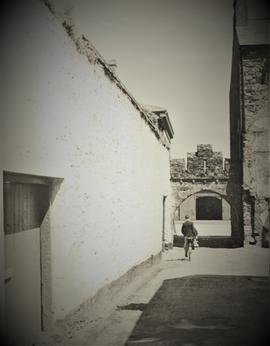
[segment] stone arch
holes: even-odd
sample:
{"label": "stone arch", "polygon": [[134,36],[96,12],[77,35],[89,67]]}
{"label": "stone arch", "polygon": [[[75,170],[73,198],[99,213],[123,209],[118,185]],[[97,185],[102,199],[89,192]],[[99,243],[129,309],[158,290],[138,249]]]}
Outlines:
{"label": "stone arch", "polygon": [[231,207],[231,203],[227,195],[225,194],[223,194],[213,189],[202,189],[194,192],[193,190],[187,197],[185,197],[181,202],[180,200],[179,206],[188,198],[193,195],[200,193],[214,193],[218,195],[222,198],[226,200],[230,205]]}
{"label": "stone arch", "polygon": [[[204,189],[200,188],[202,189],[196,189],[192,191],[189,191],[189,192],[185,197],[180,199],[178,204],[176,206],[175,204],[174,217],[176,220],[175,216],[178,211],[178,219],[180,219],[180,209],[181,205],[191,197],[194,196],[194,197],[199,194],[206,195],[207,197],[207,194],[213,194],[219,196],[221,200],[225,200],[230,208],[230,216],[225,218],[226,219],[230,220],[233,207],[233,206],[229,199],[227,195],[215,190],[216,189]],[[193,218],[195,218],[196,213],[195,211],[189,215]],[[194,205],[194,211],[195,209],[195,204]],[[222,219],[224,219],[223,216],[222,214]],[[195,203],[195,199],[194,198],[194,203]]]}

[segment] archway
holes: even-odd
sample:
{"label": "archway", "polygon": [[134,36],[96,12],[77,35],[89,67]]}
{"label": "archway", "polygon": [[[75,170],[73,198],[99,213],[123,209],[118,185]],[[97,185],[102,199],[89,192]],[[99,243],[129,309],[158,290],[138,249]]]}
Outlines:
{"label": "archway", "polygon": [[231,237],[231,206],[226,195],[224,195],[212,190],[202,190],[188,194],[187,198],[182,199],[175,211],[175,224],[176,234],[181,235],[181,227],[187,213],[191,219],[195,221],[195,226],[201,236],[222,236]]}
{"label": "archway", "polygon": [[231,205],[229,201],[227,196],[215,191],[211,190],[201,190],[199,191],[193,192],[181,200],[175,211],[175,220],[184,220],[187,213],[193,220],[231,220]]}

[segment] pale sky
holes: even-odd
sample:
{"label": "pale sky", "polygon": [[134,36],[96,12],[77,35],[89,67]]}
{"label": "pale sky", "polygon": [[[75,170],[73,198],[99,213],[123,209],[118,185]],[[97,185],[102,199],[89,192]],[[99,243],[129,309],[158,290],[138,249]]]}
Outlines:
{"label": "pale sky", "polygon": [[75,0],[59,0],[64,3],[62,8],[69,9],[68,14],[74,21],[76,29],[85,35],[95,46],[105,59],[116,59],[118,65],[116,74],[139,103],[160,106],[167,109],[175,132],[171,147],[171,158],[186,157],[187,151],[196,151],[196,144],[213,144],[214,151],[223,151],[224,157],[229,157],[229,91],[231,67],[233,22],[233,0]]}

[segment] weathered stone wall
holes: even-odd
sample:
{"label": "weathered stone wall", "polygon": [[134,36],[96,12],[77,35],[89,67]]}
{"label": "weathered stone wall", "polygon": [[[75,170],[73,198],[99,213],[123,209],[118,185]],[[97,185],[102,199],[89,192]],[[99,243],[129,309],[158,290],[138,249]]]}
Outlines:
{"label": "weathered stone wall", "polygon": [[187,168],[185,168],[185,158],[171,159],[170,163],[171,171],[171,177],[174,179],[181,179],[191,177],[204,177],[208,176],[209,177],[228,176],[230,165],[230,159],[226,158],[224,161],[224,168],[223,165],[223,157],[222,152],[214,152],[211,144],[198,144],[196,152],[187,152]]}
{"label": "weathered stone wall", "polygon": [[230,154],[231,158],[230,163],[229,179],[227,192],[231,202],[232,210],[231,219],[232,217],[232,235],[239,246],[243,246],[244,242],[243,208],[242,190],[243,178],[243,168],[242,164],[243,158],[242,130],[243,122],[241,92],[242,83],[240,56],[240,48],[236,31],[234,31],[231,74],[230,93]]}
{"label": "weathered stone wall", "polygon": [[224,164],[224,170],[226,175],[228,175],[230,170],[230,159],[226,158],[225,157]]}
{"label": "weathered stone wall", "polygon": [[223,173],[223,157],[222,152],[214,152],[211,144],[198,144],[196,153],[187,153],[187,169],[188,173],[197,176],[209,175],[210,176]]}
{"label": "weathered stone wall", "polygon": [[226,201],[222,205],[222,213],[223,219],[230,220],[230,201],[227,195],[227,188],[230,160],[226,158],[226,169],[228,170],[223,169],[223,157],[222,152],[214,152],[211,144],[198,144],[196,152],[187,152],[187,169],[185,169],[185,159],[173,159],[170,161],[171,169],[172,203],[172,218],[177,220],[184,219],[185,214],[189,214],[192,219],[196,219],[196,194],[202,193],[206,196],[215,193]]}
{"label": "weathered stone wall", "polygon": [[242,229],[246,228],[242,238],[253,243],[259,244],[262,237],[262,226],[260,221],[267,212],[267,205],[266,201],[269,197],[269,34],[269,19],[266,15],[268,7],[265,1],[248,0],[250,1],[235,1],[234,6],[234,34],[230,98],[231,157],[230,179],[228,190],[236,211],[236,221]]}
{"label": "weathered stone wall", "polygon": [[170,169],[171,177],[176,179],[182,177],[185,172],[185,159],[183,158],[179,158],[181,159],[171,159],[170,162]]}
{"label": "weathered stone wall", "polygon": [[207,180],[209,181],[202,182],[198,182],[186,181],[182,182],[176,181],[171,181],[171,185],[173,189],[173,206],[177,206],[182,203],[185,199],[193,194],[203,191],[208,191],[217,193],[225,197],[226,197],[227,181],[222,181],[216,182],[212,180]]}
{"label": "weathered stone wall", "polygon": [[[246,47],[241,48],[242,54],[243,80],[244,125],[243,158],[243,187],[249,194],[250,198],[254,198],[254,219],[251,223],[252,231],[257,237],[258,244],[261,244],[263,226],[262,217],[268,210],[267,201],[264,199],[269,198],[269,128],[270,124],[269,115],[269,65],[268,50],[267,46],[254,46]],[[244,223],[247,224],[251,216],[247,211],[244,215]],[[249,206],[249,210],[251,208],[252,200],[248,200]],[[246,234],[247,237],[251,234]]]}
{"label": "weathered stone wall", "polygon": [[188,173],[193,175],[196,176],[200,176],[204,174],[204,160],[196,155],[196,153],[190,152],[188,152],[187,155],[187,169]]}

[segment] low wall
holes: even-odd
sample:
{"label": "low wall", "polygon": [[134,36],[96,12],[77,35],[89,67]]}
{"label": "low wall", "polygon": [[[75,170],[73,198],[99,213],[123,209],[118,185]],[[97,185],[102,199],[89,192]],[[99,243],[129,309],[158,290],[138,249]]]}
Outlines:
{"label": "low wall", "polygon": [[[238,247],[236,246],[235,246],[232,238],[231,237],[223,236],[204,236],[198,238],[199,240],[199,247],[219,248],[229,248]],[[174,246],[177,247],[183,247],[184,245],[184,237],[182,236],[175,235],[174,238]]]}

